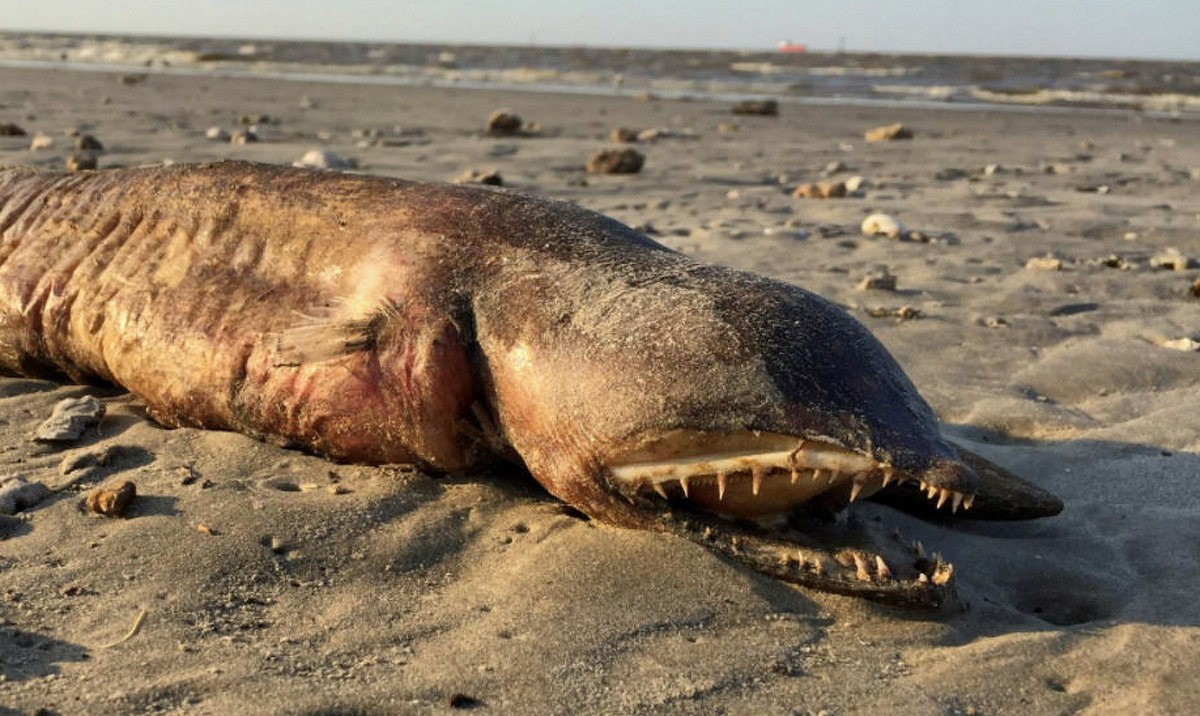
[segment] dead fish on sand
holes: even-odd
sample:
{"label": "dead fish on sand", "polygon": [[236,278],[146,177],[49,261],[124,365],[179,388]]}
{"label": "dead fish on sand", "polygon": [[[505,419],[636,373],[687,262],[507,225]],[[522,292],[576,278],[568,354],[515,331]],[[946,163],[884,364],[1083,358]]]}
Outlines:
{"label": "dead fish on sand", "polygon": [[904,549],[898,557],[840,541],[837,529],[804,529],[806,511],[835,511],[880,491],[921,495],[926,508],[981,517],[1026,518],[1057,513],[1058,499],[943,439],[932,411],[878,340],[834,304],[790,284],[687,258],[604,216],[566,204],[510,192],[232,162],[54,175],[21,168],[0,171],[0,368],[12,373],[115,383],[140,396],[162,424],[235,430],[346,461],[418,464],[431,471],[464,472],[500,458],[522,464],[548,491],[599,522],[682,534],[778,578],[820,589],[913,606],[937,606],[951,593],[951,565]]}

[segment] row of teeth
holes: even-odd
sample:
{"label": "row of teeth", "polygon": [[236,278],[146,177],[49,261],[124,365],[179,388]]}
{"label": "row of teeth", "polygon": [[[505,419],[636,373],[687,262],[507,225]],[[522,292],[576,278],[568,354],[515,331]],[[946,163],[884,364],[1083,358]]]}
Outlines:
{"label": "row of teeth", "polygon": [[[849,498],[853,503],[876,474],[882,487],[894,483],[916,482],[900,475],[890,466],[878,463],[868,457],[838,449],[823,448],[801,441],[795,450],[766,453],[731,454],[677,459],[656,463],[642,463],[610,467],[611,474],[619,480],[650,487],[663,498],[668,498],[666,487],[677,484],[685,496],[689,497],[689,481],[708,481],[715,475],[718,488],[718,499],[723,501],[730,475],[749,471],[751,475],[751,490],[754,497],[759,494],[764,476],[772,470],[790,471],[791,484],[797,484],[802,472],[810,472],[813,481],[827,479],[829,486],[848,479],[853,480]],[[919,481],[920,490],[940,509],[949,503],[952,513],[971,508],[975,496]]]}
{"label": "row of teeth", "polygon": [[[893,572],[881,555],[865,555],[855,552],[836,560],[840,566],[848,569],[853,567],[856,579],[860,581],[889,581],[894,579]],[[944,584],[951,579],[954,568],[937,553],[933,555],[931,561],[926,555],[923,548],[918,541],[913,548],[914,553],[931,565],[927,572],[923,571],[918,574],[916,581],[921,584],[933,583],[939,585]],[[798,550],[795,557],[788,555],[783,556],[784,561],[795,563],[802,569],[807,569],[816,574],[824,574],[826,570],[825,562],[819,554]]]}

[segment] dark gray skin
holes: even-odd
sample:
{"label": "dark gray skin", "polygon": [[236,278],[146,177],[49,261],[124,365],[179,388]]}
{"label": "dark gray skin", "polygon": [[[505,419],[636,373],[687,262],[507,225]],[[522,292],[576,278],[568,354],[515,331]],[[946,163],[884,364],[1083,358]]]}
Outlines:
{"label": "dark gray skin", "polygon": [[[0,174],[0,370],[25,375],[56,375],[123,386],[143,399],[151,415],[164,425],[232,429],[343,460],[370,463],[411,462],[438,473],[468,471],[500,458],[521,464],[551,493],[600,522],[679,533],[790,582],[902,604],[936,606],[950,594],[948,575],[922,557],[906,557],[923,579],[855,578],[838,567],[837,536],[740,526],[616,484],[605,467],[613,457],[648,437],[676,429],[722,434],[753,430],[834,442],[931,485],[979,495],[972,516],[1022,518],[1056,513],[1062,504],[1043,491],[946,442],[929,407],[880,343],[840,308],[797,287],[746,272],[701,263],[669,250],[611,219],[567,204],[507,192],[234,163],[54,175],[13,168]],[[782,556],[798,541],[827,557],[832,568],[816,572]]]}

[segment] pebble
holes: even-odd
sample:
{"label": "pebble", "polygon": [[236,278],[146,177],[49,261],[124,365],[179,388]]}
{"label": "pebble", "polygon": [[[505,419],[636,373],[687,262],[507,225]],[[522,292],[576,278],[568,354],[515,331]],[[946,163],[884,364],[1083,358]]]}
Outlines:
{"label": "pebble", "polygon": [[882,235],[891,238],[900,238],[906,231],[905,225],[891,215],[880,213],[870,215],[864,219],[861,225],[862,233],[869,236],[876,235]]}
{"label": "pebble", "polygon": [[587,169],[588,173],[609,174],[631,174],[640,172],[644,164],[645,156],[635,150],[628,148],[624,149],[605,149],[594,154],[587,163]]}
{"label": "pebble", "polygon": [[73,172],[97,169],[98,165],[97,157],[93,154],[87,153],[75,154],[68,155],[65,159],[64,165],[67,172]]}
{"label": "pebble", "polygon": [[259,140],[257,133],[251,129],[233,131],[230,135],[229,140],[231,144],[240,145],[256,142]]}
{"label": "pebble", "polygon": [[895,291],[897,287],[897,278],[889,272],[886,267],[883,267],[870,273],[860,281],[856,288],[858,291],[874,290]]}
{"label": "pebble", "polygon": [[126,480],[113,489],[99,488],[90,493],[86,500],[86,506],[89,512],[108,517],[123,517],[136,496],[136,487],[134,483]]}
{"label": "pebble", "polygon": [[847,191],[851,193],[856,193],[862,190],[865,190],[868,184],[867,180],[864,177],[856,175],[851,177],[844,182]]}
{"label": "pebble", "polygon": [[766,100],[746,100],[736,103],[732,108],[732,113],[736,115],[779,116],[779,105],[777,101],[772,99]]}
{"label": "pebble", "polygon": [[210,140],[223,142],[231,140],[231,134],[220,126],[212,126],[207,129],[205,133],[205,137]]}
{"label": "pebble", "polygon": [[32,151],[36,151],[51,148],[54,146],[54,140],[51,136],[39,133],[32,138],[29,148]]}
{"label": "pebble", "polygon": [[1158,343],[1162,347],[1174,350],[1192,352],[1200,350],[1200,343],[1188,337],[1184,337],[1173,340],[1164,340]]}
{"label": "pebble", "polygon": [[1026,270],[1059,271],[1063,269],[1063,260],[1052,256],[1044,256],[1042,257],[1035,257],[1028,260],[1025,265]]}
{"label": "pebble", "polygon": [[1003,173],[1007,170],[1003,166],[997,163],[986,164],[983,170],[983,174],[986,176],[993,176],[997,174]]}
{"label": "pebble", "polygon": [[820,199],[839,198],[844,198],[847,194],[847,188],[845,183],[841,181],[832,182],[830,181],[823,181],[814,183],[805,183],[798,186],[792,195],[799,198],[816,198]]}
{"label": "pebble", "polygon": [[0,125],[0,136],[27,136],[26,131],[18,125],[8,122],[2,122]]}
{"label": "pebble", "polygon": [[617,143],[631,143],[638,141],[638,132],[626,128],[618,127],[611,130],[609,137],[609,141]]}
{"label": "pebble", "polygon": [[1177,271],[1182,271],[1196,267],[1197,264],[1195,260],[1185,255],[1176,248],[1171,247],[1151,257],[1149,261],[1150,267],[1156,269],[1167,269]]}
{"label": "pebble", "polygon": [[88,395],[77,398],[68,398],[60,401],[54,406],[51,416],[38,427],[33,439],[42,442],[73,442],[79,439],[86,430],[98,424],[105,413],[105,405],[94,396]]}
{"label": "pebble", "polygon": [[34,506],[52,495],[51,491],[41,482],[29,482],[22,475],[9,475],[0,478],[0,514],[12,515],[23,510]]}
{"label": "pebble", "polygon": [[351,169],[356,166],[356,162],[344,158],[330,151],[321,149],[310,149],[298,160],[292,163],[294,167],[335,170],[342,170]]}
{"label": "pebble", "polygon": [[842,172],[847,171],[848,167],[843,161],[835,160],[828,163],[823,169],[823,173],[826,175],[831,175]]}
{"label": "pebble", "polygon": [[864,133],[864,139],[869,142],[879,142],[912,139],[914,135],[911,130],[901,123],[888,125],[872,128]]}
{"label": "pebble", "polygon": [[905,305],[898,308],[879,307],[866,310],[869,316],[879,318],[886,318],[890,317],[902,320],[912,320],[921,317],[921,310],[911,306]]}
{"label": "pebble", "polygon": [[489,134],[496,135],[515,135],[521,132],[524,126],[522,118],[511,110],[503,108],[493,111],[489,116],[485,125],[486,130]]}
{"label": "pebble", "polygon": [[1190,291],[1190,295],[1193,297],[1200,298],[1200,277],[1191,284]]}
{"label": "pebble", "polygon": [[462,184],[478,184],[494,186],[503,186],[503,180],[501,175],[496,169],[488,170],[469,169],[463,172],[451,179],[451,183]]}

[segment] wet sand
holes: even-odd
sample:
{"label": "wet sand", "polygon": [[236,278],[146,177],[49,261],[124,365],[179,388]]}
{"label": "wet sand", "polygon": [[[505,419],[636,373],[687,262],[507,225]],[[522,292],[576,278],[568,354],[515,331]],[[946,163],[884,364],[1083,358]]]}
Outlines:
{"label": "wet sand", "polygon": [[[787,106],[778,117],[734,117],[725,103],[162,76],[128,80],[106,73],[0,69],[0,120],[53,137],[53,147],[31,152],[30,137],[0,137],[0,162],[60,168],[78,128],[103,142],[100,167],[231,158],[290,164],[315,147],[332,151],[369,173],[443,182],[469,169],[497,169],[509,187],[577,202],[640,228],[679,251],[797,283],[844,305],[891,349],[957,441],[1062,496],[1067,509],[1057,518],[1024,524],[928,524],[880,505],[855,505],[855,518],[894,526],[955,562],[960,600],[940,614],[915,614],[780,584],[679,539],[581,522],[515,470],[445,478],[405,469],[339,465],[228,433],[162,429],[147,419],[138,400],[117,390],[0,378],[0,475],[20,474],[56,489],[55,497],[0,521],[0,714],[257,713],[598,713],[941,714],[1188,713],[1200,710],[1200,355],[1184,339],[1200,340],[1200,300],[1188,293],[1200,270],[1152,268],[1165,249],[1200,259],[1200,135],[1194,122],[1122,116]],[[50,448],[27,439],[60,398],[84,394],[101,396],[109,409],[101,427],[72,448]],[[671,129],[676,136],[633,145],[647,156],[644,171],[627,177],[586,175],[583,166],[615,127]],[[140,495],[127,519],[90,518],[77,506],[88,489],[128,478]],[[480,131],[489,112],[501,106],[541,125],[537,136],[493,139]],[[793,198],[798,183],[863,177],[861,195],[827,200]],[[873,212],[888,212],[920,235],[909,241],[861,235],[860,222]],[[260,142],[238,145],[205,139],[207,128],[242,129],[242,117],[258,123]],[[865,129],[901,121],[916,133],[912,140],[867,144]],[[896,291],[856,291],[860,279],[882,265],[898,278]],[[108,464],[65,470],[82,456],[106,453]],[[906,306],[920,311],[916,318],[874,317]]]}

